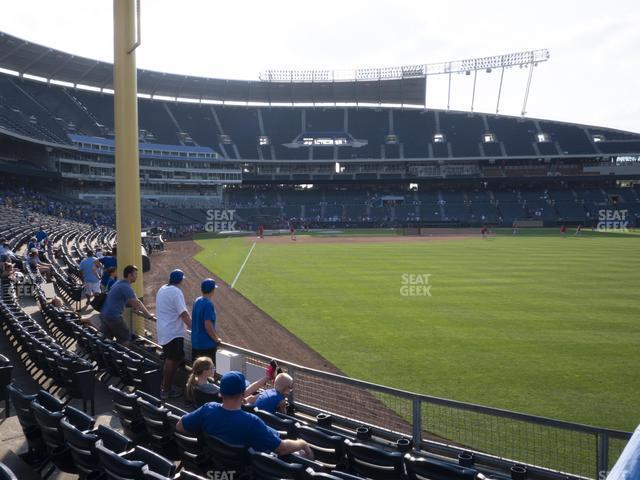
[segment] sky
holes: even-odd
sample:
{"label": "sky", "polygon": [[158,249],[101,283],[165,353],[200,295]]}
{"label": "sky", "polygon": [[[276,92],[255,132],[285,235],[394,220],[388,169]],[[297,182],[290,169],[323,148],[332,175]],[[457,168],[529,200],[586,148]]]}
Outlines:
{"label": "sky", "polygon": [[[566,121],[640,132],[640,3],[636,0],[603,1],[543,0],[528,2],[501,0],[452,0],[435,2],[427,0],[274,0],[270,1],[228,0],[142,0],[142,44],[137,53],[138,68],[220,78],[257,79],[259,72],[272,68],[333,69],[410,65],[480,57],[541,48],[549,48],[552,58],[534,69],[526,116]],[[0,0],[0,31],[73,54],[106,61],[113,61],[113,5],[111,0]],[[514,115],[521,114],[528,69],[506,70],[499,113]],[[474,111],[495,112],[500,72],[478,72]],[[455,75],[452,81],[451,109],[470,110],[474,76]],[[427,107],[447,108],[447,77],[432,77],[427,80]]]}

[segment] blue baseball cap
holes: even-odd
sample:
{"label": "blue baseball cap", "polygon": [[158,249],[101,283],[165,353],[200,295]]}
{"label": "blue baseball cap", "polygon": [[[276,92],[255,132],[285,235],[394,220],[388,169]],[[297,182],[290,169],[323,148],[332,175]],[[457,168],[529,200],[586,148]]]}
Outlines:
{"label": "blue baseball cap", "polygon": [[220,381],[220,393],[223,395],[234,396],[245,392],[246,387],[246,383],[245,376],[241,372],[235,371],[229,371],[223,375]]}
{"label": "blue baseball cap", "polygon": [[178,269],[174,269],[170,274],[169,279],[169,283],[173,284],[177,284],[181,282],[184,278],[184,273],[182,270]]}
{"label": "blue baseball cap", "polygon": [[214,290],[217,286],[215,280],[211,279],[212,278],[208,278],[204,280],[203,280],[201,284],[201,291],[204,293],[209,293]]}

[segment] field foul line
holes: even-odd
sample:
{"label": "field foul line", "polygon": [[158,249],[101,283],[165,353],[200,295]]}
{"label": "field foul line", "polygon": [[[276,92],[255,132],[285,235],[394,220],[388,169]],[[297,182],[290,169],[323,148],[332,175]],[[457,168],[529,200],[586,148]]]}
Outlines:
{"label": "field foul line", "polygon": [[256,242],[253,242],[252,246],[247,255],[237,274],[232,283],[231,286],[232,290],[234,288],[248,260],[256,245]]}

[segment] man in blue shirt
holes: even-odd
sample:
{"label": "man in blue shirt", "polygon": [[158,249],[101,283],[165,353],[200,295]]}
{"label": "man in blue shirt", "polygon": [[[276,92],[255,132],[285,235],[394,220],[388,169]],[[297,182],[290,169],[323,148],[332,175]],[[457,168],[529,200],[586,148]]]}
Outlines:
{"label": "man in blue shirt", "polygon": [[209,357],[215,364],[217,347],[221,340],[216,328],[216,314],[215,307],[212,300],[216,287],[215,280],[208,278],[201,283],[201,288],[202,296],[197,298],[193,304],[192,313],[192,361],[199,357],[204,356]]}
{"label": "man in blue shirt", "polygon": [[272,451],[281,456],[287,455],[302,450],[304,456],[310,459],[314,457],[307,443],[303,440],[280,439],[278,433],[273,429],[269,427],[258,417],[241,409],[244,399],[246,381],[243,373],[231,371],[224,374],[220,382],[220,393],[222,397],[222,404],[212,402],[206,404],[194,411],[183,416],[176,426],[176,431],[187,434],[196,434],[204,432],[230,444],[250,447],[258,451],[268,452]]}
{"label": "man in blue shirt", "polygon": [[281,413],[286,413],[286,398],[291,392],[293,388],[293,380],[291,376],[285,373],[279,373],[274,380],[274,388],[265,390],[257,396],[254,405],[259,409],[270,413],[274,413],[277,411]]}
{"label": "man in blue shirt", "polygon": [[125,306],[129,306],[139,314],[146,318],[155,320],[155,316],[151,314],[136,296],[131,284],[137,280],[138,267],[129,265],[124,268],[123,275],[124,279],[117,282],[112,286],[108,293],[100,314],[101,324],[100,330],[106,337],[111,338],[115,337],[117,342],[127,346],[129,345],[131,335],[128,327],[123,318],[123,314]]}
{"label": "man in blue shirt", "polygon": [[117,251],[115,246],[110,254],[108,251],[106,255],[99,259],[100,262],[103,266],[103,274],[101,280],[101,285],[106,288],[108,280],[108,275],[106,272],[109,268],[113,267],[117,267]]}
{"label": "man in blue shirt", "polygon": [[47,237],[48,239],[48,235],[42,226],[41,226],[38,232],[36,232],[35,237],[38,243],[42,243]]}
{"label": "man in blue shirt", "polygon": [[87,309],[93,295],[96,295],[100,293],[100,280],[98,274],[99,261],[93,254],[92,250],[87,250],[86,258],[81,261],[79,265],[80,276],[83,282],[83,289],[87,302]]}

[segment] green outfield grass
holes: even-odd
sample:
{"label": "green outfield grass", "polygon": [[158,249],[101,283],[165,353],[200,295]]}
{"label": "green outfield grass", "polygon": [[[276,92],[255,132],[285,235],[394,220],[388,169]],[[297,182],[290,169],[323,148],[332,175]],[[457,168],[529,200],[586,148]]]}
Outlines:
{"label": "green outfield grass", "polygon": [[[559,238],[556,231],[537,230],[513,236],[508,229],[485,241],[478,238],[447,241],[397,243],[257,244],[235,288],[350,376],[417,392],[583,423],[632,430],[640,421],[637,399],[640,395],[640,303],[637,284],[640,273],[640,236],[586,233],[580,237]],[[245,238],[197,240],[205,248],[195,258],[230,284],[251,247]],[[430,296],[402,296],[403,274],[429,274]]]}

